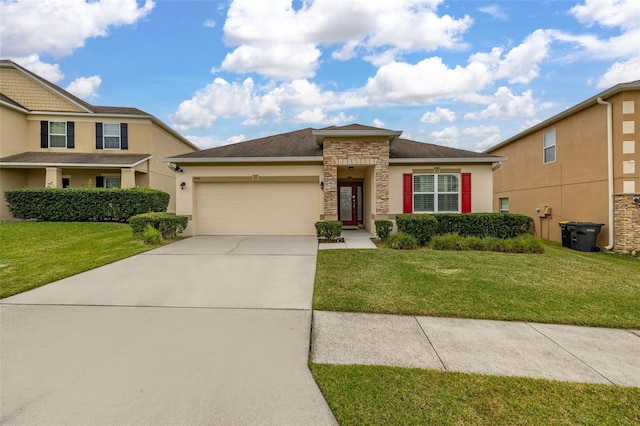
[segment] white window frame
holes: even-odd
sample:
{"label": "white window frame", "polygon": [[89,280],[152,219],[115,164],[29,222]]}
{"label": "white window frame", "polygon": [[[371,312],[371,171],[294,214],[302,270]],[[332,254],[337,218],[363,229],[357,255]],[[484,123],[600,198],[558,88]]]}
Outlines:
{"label": "white window frame", "polygon": [[[48,121],[48,147],[52,149],[67,149],[67,121]],[[52,142],[51,140],[52,136],[64,136],[64,146],[52,146]],[[52,123],[63,123],[64,133],[52,133]]]}
{"label": "white window frame", "polygon": [[[556,129],[551,129],[553,130],[548,131],[543,134],[543,164],[547,164],[555,162],[557,157],[556,142]],[[547,152],[552,150],[553,154],[553,159],[548,161],[547,160]],[[553,139],[551,143],[551,136],[553,136]]]}
{"label": "white window frame", "polygon": [[[419,173],[417,174],[413,174],[412,183],[412,211],[415,213],[425,214],[434,213],[461,213],[461,173]],[[416,176],[434,176],[434,192],[419,192],[415,191],[415,182]],[[450,195],[455,193],[457,196],[457,210],[445,211],[439,210],[438,195]],[[433,195],[434,209],[433,211],[416,211],[415,195]],[[455,176],[457,180],[457,191],[438,191],[438,181],[440,176]]]}
{"label": "white window frame", "polygon": [[[507,197],[502,197],[504,198],[499,198],[499,212],[502,213],[508,213],[509,211],[509,198]],[[506,201],[506,208],[503,207],[503,201]]]}
{"label": "white window frame", "polygon": [[[122,143],[121,130],[121,123],[103,123],[103,149],[108,150],[121,150]],[[108,147],[107,138],[115,138],[115,135],[107,135],[107,126],[117,126],[117,130],[118,146],[116,147]]]}

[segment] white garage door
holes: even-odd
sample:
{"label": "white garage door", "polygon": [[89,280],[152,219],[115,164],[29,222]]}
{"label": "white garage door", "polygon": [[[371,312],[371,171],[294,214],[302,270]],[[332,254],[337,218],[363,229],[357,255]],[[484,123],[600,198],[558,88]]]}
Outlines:
{"label": "white garage door", "polygon": [[314,182],[250,182],[248,183],[197,183],[196,188],[196,233],[200,235],[315,235],[314,223],[318,221],[319,184]]}

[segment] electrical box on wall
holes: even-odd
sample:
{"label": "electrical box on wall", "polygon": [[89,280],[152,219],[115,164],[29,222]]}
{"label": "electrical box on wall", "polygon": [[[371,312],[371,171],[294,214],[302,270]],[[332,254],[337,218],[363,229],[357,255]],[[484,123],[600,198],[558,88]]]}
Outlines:
{"label": "electrical box on wall", "polygon": [[552,213],[551,207],[548,205],[542,205],[538,207],[537,206],[536,211],[539,215],[539,217],[543,218],[551,216],[551,211]]}

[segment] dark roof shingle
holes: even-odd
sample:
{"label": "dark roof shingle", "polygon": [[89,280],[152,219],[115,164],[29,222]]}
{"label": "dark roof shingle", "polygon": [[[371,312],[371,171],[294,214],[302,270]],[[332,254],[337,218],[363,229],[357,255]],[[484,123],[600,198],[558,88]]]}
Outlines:
{"label": "dark roof shingle", "polygon": [[41,165],[54,165],[87,166],[105,167],[109,166],[114,167],[131,167],[152,156],[149,154],[137,154],[83,153],[66,152],[62,153],[44,152],[24,152],[14,155],[0,158],[0,164],[7,165],[22,165],[26,164]]}

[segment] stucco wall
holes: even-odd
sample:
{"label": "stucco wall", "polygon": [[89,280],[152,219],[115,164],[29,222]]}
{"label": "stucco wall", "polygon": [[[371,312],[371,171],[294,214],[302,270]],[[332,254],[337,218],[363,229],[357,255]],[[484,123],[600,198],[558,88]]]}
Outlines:
{"label": "stucco wall", "polygon": [[492,212],[492,200],[493,178],[491,165],[475,165],[453,164],[449,165],[441,164],[434,165],[416,164],[395,164],[391,163],[389,170],[389,214],[403,214],[403,174],[408,173],[415,173],[422,170],[432,169],[438,166],[443,172],[451,170],[460,173],[471,173],[472,189],[472,200],[471,204],[472,212]]}
{"label": "stucco wall", "polygon": [[27,124],[26,114],[14,110],[0,105],[0,158],[16,154],[25,151],[23,144],[27,137],[28,122]]}

